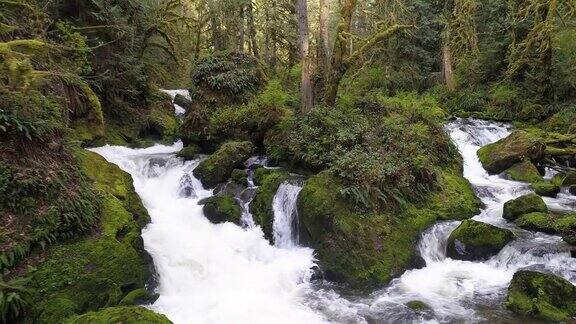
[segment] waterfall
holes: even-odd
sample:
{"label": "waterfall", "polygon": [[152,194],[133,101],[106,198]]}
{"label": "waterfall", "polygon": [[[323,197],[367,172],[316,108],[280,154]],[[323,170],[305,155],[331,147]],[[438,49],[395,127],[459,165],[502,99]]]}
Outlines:
{"label": "waterfall", "polygon": [[274,241],[275,245],[281,248],[291,248],[298,245],[297,234],[297,199],[302,187],[287,182],[283,182],[279,187],[273,199],[273,209],[274,213],[273,232]]}
{"label": "waterfall", "polygon": [[157,145],[146,149],[132,149],[115,145],[91,149],[132,175],[136,189],[151,217],[151,222],[142,232],[145,248],[152,256],[159,278],[158,292],[160,297],[150,308],[165,315],[176,324],[183,323],[325,323],[324,316],[307,306],[304,301],[312,288],[309,280],[314,263],[313,253],[311,249],[295,246],[287,250],[273,246],[265,239],[260,227],[254,226],[244,228],[231,223],[213,225],[204,216],[198,200],[212,195],[212,190],[205,190],[192,172],[200,161],[185,162],[174,155],[183,145],[179,143],[172,146]]}

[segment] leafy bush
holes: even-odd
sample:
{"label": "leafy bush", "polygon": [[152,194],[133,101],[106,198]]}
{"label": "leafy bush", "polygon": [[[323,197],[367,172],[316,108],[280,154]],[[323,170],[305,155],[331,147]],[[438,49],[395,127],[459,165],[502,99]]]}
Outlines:
{"label": "leafy bush", "polygon": [[29,293],[25,286],[29,279],[19,278],[6,283],[0,280],[0,323],[9,323],[14,321],[21,316],[28,302]]}
{"label": "leafy bush", "polygon": [[455,162],[456,151],[441,124],[446,119],[444,114],[433,97],[419,97],[412,93],[402,93],[395,97],[376,95],[354,107],[339,106],[333,109],[317,108],[307,116],[293,118],[282,123],[273,135],[267,138],[267,151],[274,158],[300,163],[314,170],[329,169],[346,183],[341,193],[361,209],[377,209],[384,206],[401,206],[410,201],[418,201],[436,185],[436,169],[441,165]]}

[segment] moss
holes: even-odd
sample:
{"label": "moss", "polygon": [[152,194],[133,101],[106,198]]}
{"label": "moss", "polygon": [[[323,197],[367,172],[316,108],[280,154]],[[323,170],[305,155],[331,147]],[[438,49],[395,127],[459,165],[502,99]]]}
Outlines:
{"label": "moss", "polygon": [[530,186],[534,189],[535,193],[541,196],[552,197],[556,197],[560,191],[560,187],[551,182],[545,182],[544,181],[540,182],[534,183]]}
{"label": "moss", "polygon": [[147,214],[137,197],[129,176],[94,153],[79,153],[83,171],[93,180],[96,187],[103,193],[103,203],[98,230],[88,237],[51,247],[46,254],[45,261],[34,270],[31,287],[35,292],[26,321],[37,323],[58,323],[72,314],[80,314],[84,312],[118,304],[127,292],[144,286],[150,277],[149,268],[143,249],[140,230],[144,225]]}
{"label": "moss", "polygon": [[542,181],[542,177],[539,173],[536,167],[530,160],[525,160],[516,164],[510,168],[503,172],[512,180],[527,182],[535,182]]}
{"label": "moss", "polygon": [[509,286],[506,301],[507,308],[520,315],[527,316],[531,316],[550,321],[562,321],[566,320],[572,316],[576,315],[576,287],[568,281],[564,279],[553,275],[531,271],[518,271],[514,276]]}
{"label": "moss", "polygon": [[264,181],[265,177],[266,177],[270,174],[276,172],[274,171],[276,170],[263,167],[258,167],[254,172],[253,179],[254,183],[256,186],[260,186]]}
{"label": "moss", "polygon": [[522,215],[535,212],[547,212],[548,208],[542,198],[536,194],[528,194],[507,202],[504,204],[503,215],[505,219],[513,221]]}
{"label": "moss", "polygon": [[66,324],[107,324],[111,323],[134,324],[146,323],[147,324],[170,324],[171,322],[164,315],[158,314],[152,311],[142,307],[133,306],[131,307],[116,307],[106,308],[97,312],[92,312],[79,316],[72,317],[63,322]]}
{"label": "moss", "polygon": [[487,259],[496,254],[516,236],[509,230],[500,228],[489,224],[472,220],[465,220],[452,232],[448,239],[447,246],[447,256],[454,259],[467,260],[476,260]]}
{"label": "moss", "polygon": [[351,207],[340,193],[344,184],[328,171],[321,172],[307,181],[300,194],[298,202],[300,229],[300,238],[303,243],[314,247],[320,264],[328,279],[341,282],[346,282],[354,286],[378,285],[387,282],[412,267],[416,265],[417,256],[416,247],[420,233],[439,219],[467,219],[478,213],[480,204],[468,182],[459,175],[459,171],[446,169],[440,172],[440,189],[432,194],[423,202],[417,205],[410,204],[403,210],[378,213],[360,213]]}
{"label": "moss", "polygon": [[233,170],[237,167],[241,167],[254,151],[254,147],[251,142],[227,142],[220,147],[216,152],[205,160],[194,170],[194,174],[202,183],[206,187],[214,187],[219,183],[225,182],[230,177]]}
{"label": "moss", "polygon": [[201,149],[197,146],[192,144],[185,147],[177,153],[177,156],[187,161],[196,159],[201,152]]}
{"label": "moss", "polygon": [[576,172],[574,171],[570,171],[568,172],[562,172],[558,173],[553,177],[551,181],[555,184],[559,186],[567,186],[576,185]]}
{"label": "moss", "polygon": [[524,131],[516,131],[509,136],[495,143],[484,146],[478,152],[478,156],[482,164],[487,171],[492,174],[496,174],[502,172],[511,167],[515,164],[523,161],[528,158],[533,161],[537,161],[543,158],[545,146],[541,139],[530,134]]}
{"label": "moss", "polygon": [[159,298],[159,294],[153,294],[149,292],[144,288],[140,288],[132,291],[125,296],[119,303],[119,305],[124,306],[129,306],[143,304],[150,304],[155,302]]}
{"label": "moss", "polygon": [[279,170],[271,170],[263,177],[259,177],[259,186],[256,191],[255,195],[250,205],[250,211],[256,224],[260,225],[267,239],[271,242],[273,238],[272,231],[274,213],[272,205],[274,197],[279,187],[284,182],[291,178],[287,172]]}
{"label": "moss", "polygon": [[248,175],[247,171],[243,169],[234,169],[231,175],[232,182],[233,181],[241,185],[246,186],[248,185],[248,178],[247,180]]}
{"label": "moss", "polygon": [[242,213],[241,208],[237,201],[233,196],[229,195],[224,195],[220,196],[214,196],[204,199],[199,202],[200,205],[204,205],[203,210],[204,214],[211,222],[216,224],[228,221],[236,224],[240,224]]}
{"label": "moss", "polygon": [[559,215],[547,213],[531,213],[520,216],[516,221],[516,224],[520,227],[524,229],[541,232],[552,234],[561,234],[569,244],[573,244],[571,239],[576,232],[576,213]]}
{"label": "moss", "polygon": [[407,307],[415,311],[426,311],[431,309],[430,306],[423,302],[418,300],[412,300],[414,301],[410,301],[405,304]]}

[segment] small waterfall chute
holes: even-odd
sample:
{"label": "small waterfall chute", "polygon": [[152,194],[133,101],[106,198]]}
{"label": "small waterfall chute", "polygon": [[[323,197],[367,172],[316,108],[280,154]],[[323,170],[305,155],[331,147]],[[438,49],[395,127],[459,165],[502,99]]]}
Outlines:
{"label": "small waterfall chute", "polygon": [[273,199],[274,220],[273,225],[273,235],[275,245],[282,248],[290,248],[298,245],[297,226],[297,199],[302,187],[298,185],[288,182],[284,182],[279,187]]}

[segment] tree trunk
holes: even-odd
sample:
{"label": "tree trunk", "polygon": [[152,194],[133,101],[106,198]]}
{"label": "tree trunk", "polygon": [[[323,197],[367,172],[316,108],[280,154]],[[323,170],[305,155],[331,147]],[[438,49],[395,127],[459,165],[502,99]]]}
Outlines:
{"label": "tree trunk", "polygon": [[326,105],[331,107],[335,106],[339,84],[345,73],[344,59],[348,51],[352,17],[358,0],[343,0],[342,3],[340,13],[340,22],[337,29],[336,38],[332,55],[331,66],[331,70],[328,77],[326,91],[324,98]]}
{"label": "tree trunk", "polygon": [[247,10],[247,14],[249,38],[249,42],[251,51],[253,55],[257,58],[259,58],[259,53],[257,41],[256,36],[256,30],[254,21],[253,10],[253,5],[252,0],[250,0],[248,4]]}
{"label": "tree trunk", "polygon": [[451,53],[450,47],[447,40],[444,40],[442,46],[442,75],[443,81],[448,90],[454,91],[456,87],[453,72]]}
{"label": "tree trunk", "polygon": [[329,7],[329,0],[320,0],[318,33],[317,56],[317,62],[318,70],[322,77],[324,77],[329,65],[329,59],[327,51],[329,46],[328,41],[328,29]]}
{"label": "tree trunk", "polygon": [[238,47],[238,51],[243,52],[244,52],[245,34],[245,9],[244,5],[241,5],[240,12],[239,11],[240,18],[239,16],[240,21],[239,26],[239,34]]}
{"label": "tree trunk", "polygon": [[309,41],[308,17],[307,14],[307,0],[298,0],[297,2],[296,9],[298,25],[299,36],[298,40],[300,52],[300,58],[302,67],[301,78],[301,113],[306,114],[311,110],[313,105],[312,88],[310,73]]}
{"label": "tree trunk", "polygon": [[221,51],[225,49],[224,46],[221,33],[220,32],[220,27],[218,19],[215,5],[213,1],[209,1],[210,5],[209,10],[212,36],[212,40],[213,46],[215,51]]}

